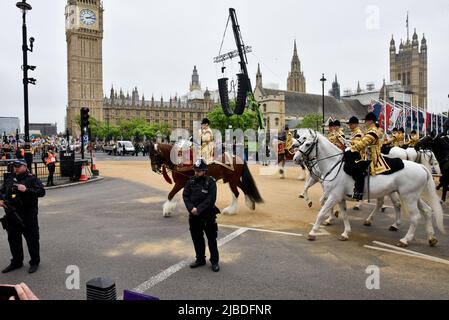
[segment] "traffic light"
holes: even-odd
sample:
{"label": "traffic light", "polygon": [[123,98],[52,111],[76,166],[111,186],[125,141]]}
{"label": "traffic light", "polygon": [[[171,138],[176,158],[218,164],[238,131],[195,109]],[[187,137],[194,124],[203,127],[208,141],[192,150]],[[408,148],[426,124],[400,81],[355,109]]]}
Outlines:
{"label": "traffic light", "polygon": [[81,128],[88,128],[89,126],[89,108],[84,107],[84,108],[81,109]]}

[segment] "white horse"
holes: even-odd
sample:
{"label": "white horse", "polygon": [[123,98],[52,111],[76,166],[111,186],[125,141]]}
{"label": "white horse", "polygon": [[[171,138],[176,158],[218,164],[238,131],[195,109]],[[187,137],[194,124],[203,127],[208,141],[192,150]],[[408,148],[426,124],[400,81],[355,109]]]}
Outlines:
{"label": "white horse", "polygon": [[[438,162],[435,156],[432,151],[423,150],[417,151],[413,148],[404,149],[397,147],[393,147],[388,155],[384,155],[385,157],[392,158],[397,158],[414,162],[424,165],[431,173],[433,168],[434,168],[438,174],[440,171]],[[389,196],[393,203],[395,209],[396,215],[396,223],[390,227],[390,231],[398,231],[398,229],[401,224],[401,212],[396,208],[400,208],[399,198],[396,193]],[[386,209],[383,208],[384,200],[383,198],[377,200],[377,206],[371,213],[367,219],[364,223],[365,226],[370,226],[373,224],[375,213],[382,212]],[[427,205],[426,210],[431,210]]]}
{"label": "white horse", "polygon": [[[426,221],[426,228],[429,244],[434,247],[438,241],[435,236],[432,220],[432,214],[434,215],[438,229],[444,233],[443,216],[442,208],[435,190],[435,185],[431,173],[422,165],[408,161],[404,161],[404,170],[388,175],[378,175],[366,180],[365,193],[368,197],[366,191],[369,187],[371,197],[378,199],[396,192],[398,193],[403,204],[402,208],[410,213],[410,227],[405,237],[401,239],[398,245],[405,248],[414,239],[421,212]],[[327,198],[308,237],[310,241],[316,240],[322,222],[333,206],[338,204],[342,213],[345,228],[339,239],[343,241],[348,240],[351,229],[346,209],[343,202],[348,194],[352,193],[354,182],[352,178],[343,171],[343,153],[323,136],[310,130],[305,136],[305,142],[300,146],[299,150],[308,163],[315,163],[323,174],[323,181],[324,193]],[[420,198],[424,190],[428,194],[432,212],[428,211],[427,206]]]}
{"label": "white horse", "polygon": [[404,149],[397,147],[393,147],[388,154],[384,154],[385,157],[392,158],[399,158],[403,160],[407,160],[425,165],[428,170],[432,172],[434,169],[436,174],[441,174],[441,173],[438,161],[435,156],[433,152],[429,150],[421,150],[417,151],[413,148]]}

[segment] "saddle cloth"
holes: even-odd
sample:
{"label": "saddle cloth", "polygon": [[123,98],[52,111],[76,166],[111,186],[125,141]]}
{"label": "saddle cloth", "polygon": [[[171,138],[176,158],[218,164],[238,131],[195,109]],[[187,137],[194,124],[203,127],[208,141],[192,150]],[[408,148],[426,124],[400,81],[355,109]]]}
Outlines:
{"label": "saddle cloth", "polygon": [[[357,153],[347,152],[346,151],[344,159],[345,162],[344,167],[344,172],[349,175],[353,176],[354,171],[358,171],[367,172],[368,167],[370,162],[368,161],[359,161],[361,156]],[[381,174],[382,175],[390,175],[395,173],[404,169],[404,164],[402,159],[396,158],[391,159],[386,157],[384,158],[390,169],[390,170]]]}

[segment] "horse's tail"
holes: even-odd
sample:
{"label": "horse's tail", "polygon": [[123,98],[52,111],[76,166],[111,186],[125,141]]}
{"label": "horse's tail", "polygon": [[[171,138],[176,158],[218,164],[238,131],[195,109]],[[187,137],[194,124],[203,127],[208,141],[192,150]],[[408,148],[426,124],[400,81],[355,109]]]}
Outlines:
{"label": "horse's tail", "polygon": [[436,186],[431,173],[423,164],[422,166],[425,170],[427,174],[427,184],[425,192],[427,193],[433,213],[434,216],[436,221],[437,226],[440,231],[440,232],[445,233],[444,223],[443,212],[439,197],[438,196],[436,190]]}
{"label": "horse's tail", "polygon": [[255,182],[248,167],[247,162],[244,162],[243,167],[242,178],[242,182],[244,189],[245,187],[246,194],[253,202],[258,203],[263,203],[263,200],[259,192]]}

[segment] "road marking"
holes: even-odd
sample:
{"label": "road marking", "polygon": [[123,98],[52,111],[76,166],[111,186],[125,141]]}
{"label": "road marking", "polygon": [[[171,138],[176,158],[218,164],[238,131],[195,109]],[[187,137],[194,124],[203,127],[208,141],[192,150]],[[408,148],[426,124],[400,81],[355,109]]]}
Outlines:
{"label": "road marking", "polygon": [[[285,235],[300,237],[304,237],[303,236],[302,234],[286,232],[273,230],[261,229],[257,228],[253,228],[245,227],[247,230],[259,232],[271,233]],[[221,224],[218,226],[228,228],[238,229],[242,228],[242,227],[230,225],[221,225]]]}
{"label": "road marking", "polygon": [[364,246],[365,248],[391,253],[399,255],[407,256],[420,259],[424,259],[425,260],[444,264],[449,265],[449,260],[442,259],[429,256],[412,253],[408,253],[399,251],[382,248],[365,245]]}
{"label": "road marking", "polygon": [[427,256],[427,255],[419,253],[420,252],[414,252],[416,251],[409,250],[395,246],[381,242],[377,241],[373,241],[374,244],[385,247],[399,251],[401,251],[407,253],[423,256]]}
{"label": "road marking", "polygon": [[[156,285],[167,279],[174,274],[184,268],[190,263],[190,259],[186,259],[176,264],[171,266],[160,273],[141,284],[132,290],[137,293],[143,293],[147,291]],[[248,230],[247,228],[239,228],[239,229],[228,235],[218,241],[218,247],[222,246],[236,238]]]}

